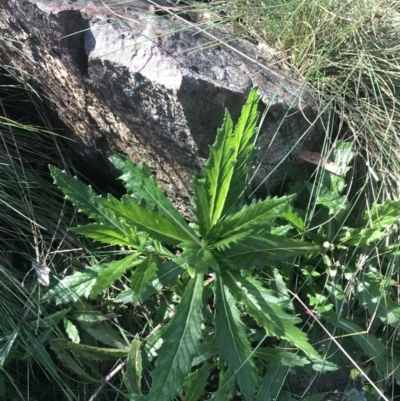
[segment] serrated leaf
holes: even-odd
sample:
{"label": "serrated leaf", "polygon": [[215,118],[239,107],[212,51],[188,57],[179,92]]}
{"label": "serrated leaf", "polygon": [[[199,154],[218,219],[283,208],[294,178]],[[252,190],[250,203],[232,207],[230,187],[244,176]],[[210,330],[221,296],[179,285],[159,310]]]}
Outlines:
{"label": "serrated leaf", "polygon": [[340,175],[335,175],[328,172],[324,171],[323,179],[323,183],[326,188],[329,188],[330,192],[338,194],[342,193],[345,187],[345,181],[346,173],[350,170],[351,162],[355,155],[352,149],[354,143],[341,141],[336,141],[334,150],[328,157],[338,166],[340,171]]}
{"label": "serrated leaf", "polygon": [[220,349],[220,363],[227,363],[229,372],[232,376],[229,380],[234,376],[237,376],[237,380],[241,391],[247,401],[253,401],[256,384],[256,377],[251,348],[248,340],[246,336],[246,330],[239,313],[235,305],[235,300],[225,285],[223,280],[223,276],[217,275],[215,286],[215,306],[216,310],[215,319],[215,337]]}
{"label": "serrated leaf", "polygon": [[366,211],[362,220],[357,224],[357,228],[352,228],[344,227],[341,231],[338,240],[343,243],[356,246],[366,246],[385,238],[395,230],[400,220],[400,201],[385,200],[387,201],[383,204],[374,204],[370,211]]}
{"label": "serrated leaf", "polygon": [[133,253],[120,260],[115,261],[110,263],[100,271],[97,278],[95,283],[90,292],[91,297],[95,297],[111,285],[117,280],[129,269],[140,264],[141,262],[139,258],[140,254],[138,253]]}
{"label": "serrated leaf", "polygon": [[158,269],[156,259],[153,255],[149,255],[143,260],[135,270],[131,278],[131,289],[134,294],[134,301],[144,302],[143,296],[148,288],[150,286],[151,286],[157,275]]}
{"label": "serrated leaf", "polygon": [[121,177],[125,181],[125,186],[130,193],[131,199],[136,201],[139,205],[143,202],[152,210],[157,211],[161,214],[173,225],[181,232],[185,234],[186,241],[196,241],[197,237],[193,230],[189,227],[184,219],[173,205],[169,198],[165,196],[161,189],[156,183],[154,177],[148,167],[144,163],[141,169],[131,161],[129,157],[125,157],[121,155],[114,154],[110,159],[115,166],[124,173]]}
{"label": "serrated leaf", "polygon": [[212,244],[213,247],[220,251],[223,251],[230,248],[236,244],[239,243],[244,240],[252,234],[250,231],[248,232],[243,232],[237,233],[233,235],[228,236],[213,243]]}
{"label": "serrated leaf", "polygon": [[159,265],[158,279],[164,286],[168,285],[180,275],[184,270],[182,266],[186,261],[180,258],[175,258],[175,259],[165,262]]}
{"label": "serrated leaf", "polygon": [[126,367],[126,374],[124,380],[130,393],[134,393],[140,395],[141,393],[142,366],[141,348],[140,350],[141,343],[140,340],[136,337],[132,342],[130,351],[128,355]]}
{"label": "serrated leaf", "polygon": [[80,322],[80,325],[82,328],[84,330],[96,339],[109,346],[114,347],[120,348],[122,349],[126,347],[123,341],[110,326],[106,325],[105,322],[101,323]]}
{"label": "serrated leaf", "polygon": [[253,158],[256,152],[255,140],[258,130],[256,127],[259,116],[258,107],[259,99],[258,88],[254,87],[251,91],[246,102],[242,109],[240,117],[237,124],[233,135],[238,143],[238,147],[237,154],[231,181],[232,185],[229,186],[229,190],[226,199],[224,210],[222,215],[229,213],[234,205],[235,205],[239,197],[242,196],[247,184],[249,169]]}
{"label": "serrated leaf", "polygon": [[88,333],[96,339],[109,346],[123,349],[126,348],[126,344],[124,342],[118,334],[106,320],[105,321],[103,315],[95,313],[88,313],[88,311],[83,311],[85,312],[75,314],[74,317],[78,321],[80,326]]}
{"label": "serrated leaf", "polygon": [[[181,265],[185,263],[184,259],[178,259],[169,261],[163,263],[158,266],[158,273],[156,278],[152,282],[150,286],[148,286],[146,291],[141,295],[141,299],[144,300],[151,296],[151,295],[160,291],[163,286],[167,286],[181,274],[184,270]],[[123,291],[115,298],[115,302],[120,303],[129,303],[137,301],[136,294],[131,288],[127,290]]]}
{"label": "serrated leaf", "polygon": [[154,280],[153,284],[149,285],[143,294],[142,294],[140,299],[138,299],[137,294],[136,292],[129,288],[129,289],[123,291],[115,298],[114,302],[119,303],[128,304],[126,303],[139,302],[141,298],[144,301],[140,301],[142,302],[146,301],[150,296],[157,293],[161,291],[162,287],[162,286],[158,280]]}
{"label": "serrated leaf", "polygon": [[337,240],[339,242],[344,245],[351,245],[359,247],[367,246],[386,238],[390,235],[393,230],[387,231],[380,231],[374,228],[365,228],[361,229],[344,227],[341,231]]}
{"label": "serrated leaf", "polygon": [[141,241],[139,237],[136,232],[135,228],[131,226],[124,227],[125,231],[123,234],[120,230],[116,230],[112,225],[105,223],[94,223],[81,226],[75,227],[70,230],[91,239],[104,243],[112,245],[123,245],[132,247],[137,248],[141,246]]}
{"label": "serrated leaf", "polygon": [[270,234],[280,236],[286,236],[292,228],[290,225],[284,225],[272,228],[271,227]]}
{"label": "serrated leaf", "polygon": [[123,291],[115,298],[114,302],[119,303],[125,304],[129,304],[136,301],[136,296],[135,292],[130,289],[128,289]]}
{"label": "serrated leaf", "polygon": [[388,237],[395,229],[391,230],[379,231],[372,228],[365,228],[361,229],[353,228],[347,228],[344,236],[340,237],[339,240],[342,245],[353,245],[359,247],[371,245]]}
{"label": "serrated leaf", "polygon": [[180,245],[183,249],[182,257],[187,263],[192,272],[191,276],[195,277],[195,274],[200,273],[207,274],[208,270],[211,269],[214,271],[219,271],[219,267],[214,257],[210,251],[200,245],[192,243],[185,243]]}
{"label": "serrated leaf", "polygon": [[75,177],[71,177],[64,171],[62,171],[53,166],[49,165],[50,171],[55,183],[64,194],[66,199],[70,200],[74,206],[78,207],[78,210],[85,213],[89,217],[96,220],[99,223],[103,222],[109,224],[115,231],[120,232],[122,236],[126,236],[127,234],[125,225],[118,221],[112,211],[104,207],[100,201],[105,199],[95,193],[91,187],[84,184]]}
{"label": "serrated leaf", "polygon": [[267,227],[269,222],[271,223],[278,218],[281,217],[283,212],[288,209],[294,196],[284,196],[279,198],[277,197],[271,199],[267,199],[262,201],[254,202],[250,205],[245,207],[234,215],[225,219],[220,223],[216,224],[213,230],[219,233],[220,238],[229,237],[238,233],[247,232],[245,233],[253,234],[256,230]]}
{"label": "serrated leaf", "polygon": [[297,352],[292,352],[286,351],[282,348],[260,347],[255,352],[256,357],[275,365],[284,366],[294,367],[298,366],[302,367],[306,365],[310,364],[310,360],[304,357],[300,357]]}
{"label": "serrated leaf", "polygon": [[[214,225],[220,219],[225,203],[226,196],[228,192],[233,170],[233,165],[236,159],[235,145],[233,139],[233,123],[229,113],[226,109],[222,127],[217,130],[217,134],[215,142],[210,149],[210,155],[207,161],[202,167],[204,174],[204,179],[198,180],[194,188],[196,192],[198,186],[203,185],[207,197],[208,211],[208,216],[202,211],[203,216],[208,218],[207,223],[199,219],[200,228],[203,225],[205,226],[199,230],[207,234]],[[195,192],[195,197],[204,200],[199,193]],[[200,211],[195,210],[197,214]]]}
{"label": "serrated leaf", "polygon": [[259,326],[264,328],[267,334],[271,336],[276,336],[284,338],[299,348],[309,356],[316,358],[320,358],[318,352],[309,344],[307,335],[294,325],[299,323],[299,319],[283,311],[274,301],[269,293],[263,288],[261,283],[249,276],[245,278],[233,271],[228,271],[223,274],[225,284],[236,300],[246,306],[246,310],[256,321]]}
{"label": "serrated leaf", "polygon": [[305,230],[305,225],[303,217],[298,214],[294,209],[290,208],[286,209],[288,210],[283,211],[282,216],[285,220],[286,220],[295,228],[300,232],[303,233]]}
{"label": "serrated leaf", "polygon": [[80,341],[79,332],[77,328],[69,319],[65,318],[64,317],[63,321],[66,332],[70,340],[75,343],[80,343]]}
{"label": "serrated leaf", "polygon": [[204,393],[207,383],[208,377],[210,373],[208,364],[204,364],[201,368],[190,374],[186,380],[185,379],[184,385],[187,386],[187,391],[185,397],[185,401],[198,401]]}
{"label": "serrated leaf", "polygon": [[118,349],[104,348],[85,345],[71,342],[61,339],[50,340],[51,345],[54,346],[54,343],[58,343],[56,348],[61,348],[70,350],[77,356],[92,360],[106,361],[112,358],[121,359],[119,358],[124,358],[128,355],[129,349],[127,346],[125,349]]}
{"label": "serrated leaf", "polygon": [[30,326],[35,328],[35,330],[39,327],[53,327],[59,323],[57,322],[59,322],[64,319],[67,314],[71,311],[71,308],[67,308],[62,310],[61,310],[51,315],[45,317],[39,320],[39,322],[36,318],[35,320],[30,322]]}
{"label": "serrated leaf", "polygon": [[50,342],[50,346],[56,354],[58,358],[64,365],[68,367],[79,376],[91,382],[97,383],[100,381],[87,374],[81,367],[64,349],[64,348],[60,342],[53,340]]}
{"label": "serrated leaf", "polygon": [[183,296],[174,316],[168,325],[165,333],[163,345],[159,351],[155,369],[152,373],[152,385],[149,393],[146,398],[146,401],[170,401],[174,395],[179,394],[184,379],[190,372],[192,360],[197,351],[197,344],[201,337],[202,310],[203,274],[198,274],[195,278],[190,280],[186,288]]}
{"label": "serrated leaf", "polygon": [[253,235],[246,238],[239,242],[231,249],[226,249],[217,253],[217,261],[221,259],[229,265],[240,266],[243,270],[254,266],[263,265],[269,261],[274,261],[285,260],[298,256],[321,252],[321,247],[317,245],[307,242],[288,238],[271,234],[264,233],[261,235]]}
{"label": "serrated leaf", "polygon": [[[316,200],[316,204],[322,205],[328,209],[328,216],[335,216],[336,223],[340,223],[343,219],[348,213],[351,206],[350,202],[348,201],[347,197],[341,195],[336,192],[332,192],[328,190],[324,187],[322,187]],[[309,183],[310,187],[312,185]]]}
{"label": "serrated leaf", "polygon": [[105,322],[109,322],[110,318],[110,314],[105,315],[96,309],[89,303],[82,300],[78,300],[80,301],[73,305],[74,311],[70,313],[69,317],[74,318],[80,321],[91,322]]}
{"label": "serrated leaf", "polygon": [[71,302],[75,302],[82,297],[87,298],[89,297],[91,289],[95,284],[98,273],[101,269],[101,266],[94,266],[81,271],[75,272],[71,275],[64,278],[58,284],[51,288],[48,294],[48,299],[54,299],[57,305]]}
{"label": "serrated leaf", "polygon": [[[204,206],[202,210],[197,209],[200,231],[205,235],[233,206],[244,191],[250,160],[250,156],[254,148],[255,128],[258,117],[257,109],[258,101],[258,91],[255,87],[251,92],[243,109],[238,123],[234,131],[232,120],[228,111],[226,111],[222,127],[218,129],[215,143],[211,146],[209,159],[203,167],[204,179],[198,181],[194,186],[196,199],[200,201],[198,207]],[[205,195],[198,189],[204,184]],[[205,201],[208,206],[206,211],[204,205]]]}
{"label": "serrated leaf", "polygon": [[144,203],[137,204],[133,199],[126,195],[122,197],[122,202],[118,200],[109,194],[107,199],[102,200],[103,205],[112,212],[127,225],[131,224],[146,232],[156,239],[167,242],[172,245],[177,245],[183,242],[199,242],[199,238],[185,221],[186,226],[182,226],[178,221],[172,222],[157,210],[152,209]]}
{"label": "serrated leaf", "polygon": [[205,187],[204,180],[197,178],[193,181],[192,186],[194,193],[195,209],[194,207],[193,211],[197,218],[196,221],[198,225],[200,235],[203,239],[207,238],[208,234],[211,230],[210,208],[209,199]]}
{"label": "serrated leaf", "polygon": [[389,227],[394,224],[399,224],[400,218],[400,201],[398,200],[394,201],[389,199],[387,199],[384,204],[374,204],[370,211],[366,211],[364,219],[359,223],[359,227],[365,226],[369,225],[378,230],[381,230]]}

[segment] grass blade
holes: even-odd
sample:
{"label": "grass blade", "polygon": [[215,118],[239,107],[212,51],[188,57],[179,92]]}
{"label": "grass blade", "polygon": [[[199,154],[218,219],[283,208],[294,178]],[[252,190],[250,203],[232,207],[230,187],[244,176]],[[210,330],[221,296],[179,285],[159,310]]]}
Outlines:
{"label": "grass blade", "polygon": [[141,168],[136,165],[127,157],[115,153],[110,159],[117,168],[123,172],[121,179],[125,182],[125,186],[128,190],[132,199],[138,204],[143,202],[151,209],[157,211],[161,214],[172,224],[177,226],[181,231],[186,232],[188,240],[196,242],[198,240],[196,235],[192,229],[188,226],[185,220],[174,206],[169,198],[165,196],[162,190],[155,181],[154,177],[148,167],[144,163]]}
{"label": "grass blade", "polygon": [[228,287],[233,296],[245,306],[248,313],[257,321],[258,325],[266,330],[266,334],[270,336],[278,336],[284,338],[303,351],[307,355],[319,359],[320,357],[317,351],[309,344],[307,335],[294,325],[300,323],[299,319],[286,313],[277,305],[278,303],[258,281],[249,276],[245,278],[234,272],[229,271],[224,273],[224,282]]}

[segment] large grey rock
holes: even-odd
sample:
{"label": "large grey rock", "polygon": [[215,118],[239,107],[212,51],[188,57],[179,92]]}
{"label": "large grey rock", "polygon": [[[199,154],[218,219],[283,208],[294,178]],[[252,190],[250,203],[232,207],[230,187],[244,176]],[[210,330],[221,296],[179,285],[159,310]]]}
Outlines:
{"label": "large grey rock", "polygon": [[[133,7],[119,6],[106,7],[100,0],[0,0],[0,53],[3,64],[7,64],[22,72],[22,78],[40,92],[57,117],[64,123],[73,137],[79,139],[79,150],[91,163],[97,154],[108,155],[111,148],[129,155],[136,162],[144,161],[149,165],[166,192],[184,213],[188,214],[190,203],[190,184],[204,159],[208,157],[208,145],[214,141],[217,128],[221,125],[225,108],[229,109],[233,117],[237,118],[251,88],[258,84],[263,104],[262,109],[268,108],[258,142],[261,149],[257,157],[254,184],[268,189],[279,185],[283,177],[282,161],[304,141],[314,142],[321,132],[321,123],[315,123],[319,110],[319,105],[304,84],[291,78],[288,69],[281,64],[270,49],[256,45],[247,40],[229,40],[229,46],[217,42],[195,27],[184,29],[181,21],[169,20],[148,12],[146,0],[135,0]],[[230,36],[228,29],[207,29],[208,33],[222,40]]]}

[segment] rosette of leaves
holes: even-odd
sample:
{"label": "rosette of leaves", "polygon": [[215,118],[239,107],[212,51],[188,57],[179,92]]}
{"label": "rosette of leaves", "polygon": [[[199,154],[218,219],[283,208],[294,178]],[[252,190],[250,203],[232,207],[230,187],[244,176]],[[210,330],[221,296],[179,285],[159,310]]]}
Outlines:
{"label": "rosette of leaves", "polygon": [[[255,362],[257,358],[286,366],[304,362],[306,358],[271,348],[253,349],[243,317],[243,313],[268,336],[277,336],[286,340],[315,361],[320,355],[309,343],[306,335],[296,326],[301,320],[284,311],[289,299],[265,287],[253,272],[270,262],[286,260],[301,255],[321,252],[321,246],[286,237],[276,222],[290,206],[293,196],[274,197],[246,203],[247,180],[255,150],[258,114],[258,91],[255,87],[251,92],[235,128],[228,110],[218,132],[208,160],[203,167],[204,176],[193,181],[195,221],[189,224],[179,213],[157,185],[148,167],[135,165],[128,157],[115,154],[110,159],[121,172],[127,193],[119,200],[109,194],[107,198],[100,197],[89,187],[54,167],[49,167],[56,184],[70,201],[96,222],[74,229],[78,233],[104,243],[129,247],[133,251],[118,261],[67,277],[52,292],[58,302],[69,302],[81,297],[95,297],[110,286],[124,274],[131,273],[131,287],[115,299],[120,302],[144,301],[165,287],[177,292],[180,301],[171,319],[161,332],[162,345],[158,350],[154,368],[150,367],[147,354],[148,369],[152,369],[152,384],[146,395],[142,395],[140,387],[141,359],[138,355],[138,339],[134,342],[135,359],[127,368],[135,384],[128,385],[133,399],[168,401],[185,389],[185,399],[197,400],[203,393],[212,368],[219,371],[219,386],[213,396],[215,400],[228,400],[238,388],[247,401],[255,400],[258,386],[265,387],[270,381],[270,371],[256,368]],[[166,249],[172,249],[180,250],[180,258]],[[78,278],[86,273],[85,286]],[[264,399],[260,391],[257,399]],[[143,340],[142,351],[147,349]]]}

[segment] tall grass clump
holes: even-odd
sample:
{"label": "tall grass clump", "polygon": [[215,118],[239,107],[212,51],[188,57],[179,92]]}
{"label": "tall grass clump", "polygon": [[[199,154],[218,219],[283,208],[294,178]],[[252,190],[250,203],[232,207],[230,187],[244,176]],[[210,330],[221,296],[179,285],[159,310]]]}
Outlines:
{"label": "tall grass clump", "polygon": [[63,311],[43,302],[47,287],[68,273],[72,261],[85,258],[89,251],[88,246],[69,231],[69,227],[76,221],[74,209],[68,206],[51,183],[46,166],[49,161],[65,168],[72,168],[60,137],[52,131],[37,93],[24,82],[13,68],[5,66],[0,77],[0,270],[0,400],[54,399],[61,397],[70,400],[83,399],[78,395],[85,392],[86,384],[77,382],[70,374],[66,374],[62,361],[56,358],[48,346],[48,340],[53,337],[62,338],[67,336],[63,325]]}
{"label": "tall grass clump", "polygon": [[374,188],[381,188],[373,196],[389,196],[395,198],[399,196],[399,180],[400,154],[398,150],[400,112],[398,94],[400,82],[400,67],[399,63],[400,47],[400,10],[398,1],[353,0],[349,1],[333,0],[303,0],[299,1],[255,0],[230,2],[225,12],[240,21],[243,29],[260,41],[276,49],[281,58],[301,77],[305,78],[335,110],[338,118],[343,125],[341,135],[353,141],[359,156],[358,171],[366,175]]}

